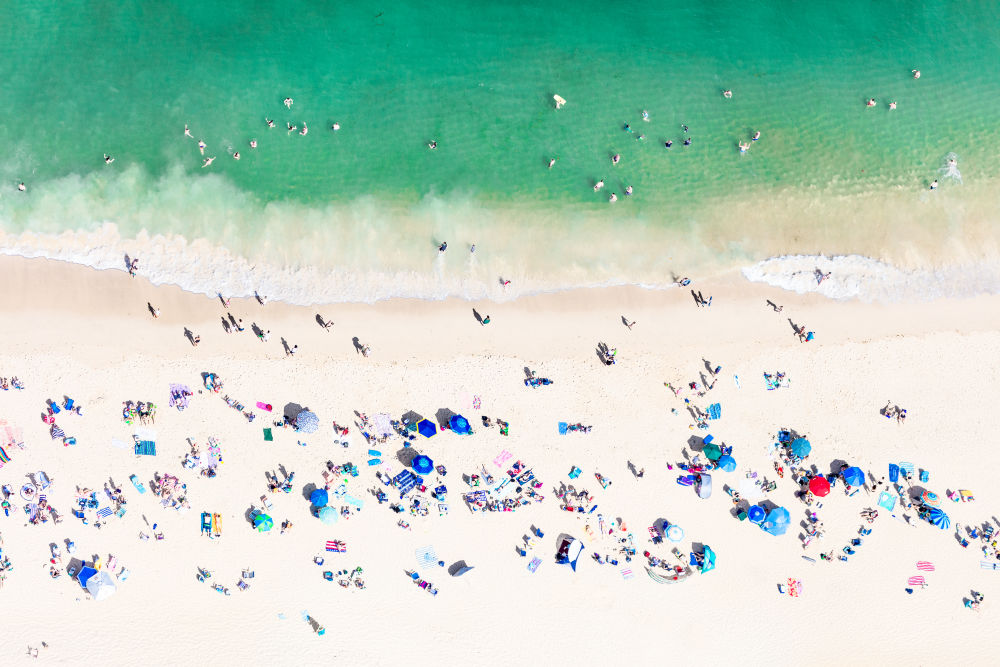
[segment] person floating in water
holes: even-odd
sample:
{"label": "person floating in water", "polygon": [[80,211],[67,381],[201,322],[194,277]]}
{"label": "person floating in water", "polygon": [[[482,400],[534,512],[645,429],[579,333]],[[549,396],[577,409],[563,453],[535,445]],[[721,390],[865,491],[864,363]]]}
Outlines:
{"label": "person floating in water", "polygon": [[294,125],[290,122],[286,123],[289,135],[292,131],[294,131],[298,129],[296,125]]}
{"label": "person floating in water", "polygon": [[739,152],[742,154],[746,153],[750,146],[750,142],[739,142],[738,144]]}
{"label": "person floating in water", "polygon": [[476,246],[474,243],[470,245],[470,253],[475,253],[476,247]]}
{"label": "person floating in water", "polygon": [[647,110],[642,110],[641,114],[643,121],[649,122],[650,118]]}
{"label": "person floating in water", "polygon": [[937,189],[939,184],[937,179],[936,181],[936,179],[931,182],[929,189],[931,190],[935,190]]}
{"label": "person floating in water", "polygon": [[236,150],[233,154],[234,161],[235,160],[240,160],[240,153],[237,151]]}
{"label": "person floating in water", "polygon": [[442,253],[446,251],[447,247],[447,242],[442,242],[438,248],[440,253]]}
{"label": "person floating in water", "polygon": [[299,133],[300,135],[304,136],[308,133],[308,129],[306,124],[307,123],[303,122],[303,126]]}
{"label": "person floating in water", "polygon": [[204,155],[205,149],[207,146],[205,142],[201,140],[199,140],[198,145],[201,155]]}
{"label": "person floating in water", "polygon": [[336,122],[334,122],[331,126],[331,130],[334,131],[339,131],[341,128],[340,124]]}
{"label": "person floating in water", "polygon": [[664,143],[665,148],[669,149],[672,148],[673,143],[672,140],[666,140]]}
{"label": "person floating in water", "polygon": [[551,169],[554,165],[556,162],[556,158],[551,158],[549,162],[548,163],[548,168]]}
{"label": "person floating in water", "polygon": [[275,127],[275,123],[272,119],[266,118],[265,121],[267,125],[270,129]]}
{"label": "person floating in water", "polygon": [[291,97],[287,97],[285,98],[284,98],[283,102],[286,107],[286,108],[290,109],[294,102],[294,101]]}
{"label": "person floating in water", "polygon": [[26,187],[24,183],[23,182],[19,182],[18,186],[17,184],[17,188],[20,192],[24,192],[26,191]]}
{"label": "person floating in water", "polygon": [[877,103],[875,98],[870,98],[866,103],[867,108],[868,107],[874,107],[878,104]]}
{"label": "person floating in water", "polygon": [[432,140],[431,142],[427,144],[428,148],[432,150],[436,149],[438,144],[436,140]]}
{"label": "person floating in water", "polygon": [[192,134],[189,129],[189,128],[187,124],[185,124],[184,131],[184,136],[188,138],[194,138]]}
{"label": "person floating in water", "polygon": [[889,104],[889,110],[895,110],[897,107],[897,105],[895,101],[891,101]]}
{"label": "person floating in water", "polygon": [[685,139],[683,143],[684,146],[690,146],[692,142],[691,138],[685,138]]}
{"label": "person floating in water", "polygon": [[681,127],[683,131],[683,132],[687,133],[689,130],[688,126],[682,124]]}
{"label": "person floating in water", "polygon": [[609,197],[609,203],[615,203],[618,199],[616,194],[615,193],[611,193]]}
{"label": "person floating in water", "polygon": [[732,91],[728,89],[723,91],[723,97],[727,99],[731,99],[732,97]]}
{"label": "person floating in water", "polygon": [[761,131],[756,131],[752,137],[752,141],[758,141],[761,135]]}
{"label": "person floating in water", "polygon": [[114,162],[115,158],[107,154],[104,154],[104,160],[107,165],[109,165]]}
{"label": "person floating in water", "polygon": [[632,132],[632,130],[629,124],[627,123],[625,123],[623,129],[627,132]]}
{"label": "person floating in water", "polygon": [[594,191],[597,192],[603,188],[604,186],[604,181],[605,180],[601,179],[594,186]]}
{"label": "person floating in water", "polygon": [[249,143],[251,149],[256,149],[258,145],[258,143],[256,139],[251,139]]}
{"label": "person floating in water", "polygon": [[626,187],[625,191],[625,195],[627,196],[631,196],[633,192],[633,189],[631,185],[630,185]]}
{"label": "person floating in water", "polygon": [[921,75],[921,74],[920,70],[916,69],[915,69],[911,71],[914,79],[919,79]]}
{"label": "person floating in water", "polygon": [[212,157],[204,158],[202,168],[208,167],[209,166],[214,162],[215,158],[214,156]]}
{"label": "person floating in water", "polygon": [[620,154],[616,154],[611,157],[612,164],[617,165],[620,161]]}

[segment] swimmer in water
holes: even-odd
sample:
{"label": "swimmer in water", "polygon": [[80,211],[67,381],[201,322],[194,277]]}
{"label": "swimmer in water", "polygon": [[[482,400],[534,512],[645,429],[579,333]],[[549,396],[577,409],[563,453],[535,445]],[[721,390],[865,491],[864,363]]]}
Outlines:
{"label": "swimmer in water", "polygon": [[339,131],[341,127],[340,124],[335,122],[331,126],[331,130],[334,131]]}
{"label": "swimmer in water", "polygon": [[203,161],[202,169],[203,168],[210,166],[215,159],[214,155],[213,157],[205,158]]}
{"label": "swimmer in water", "polygon": [[428,148],[432,150],[436,149],[438,145],[436,140],[432,140],[431,142],[427,144]]}
{"label": "swimmer in water", "polygon": [[470,253],[474,253],[476,249],[476,245],[475,244],[471,244],[470,249]]}
{"label": "swimmer in water", "polygon": [[639,141],[643,141],[646,138],[644,134],[641,134],[637,136],[637,140]]}
{"label": "swimmer in water", "polygon": [[256,149],[258,145],[258,143],[256,139],[252,139],[249,143],[251,149]]}
{"label": "swimmer in water", "polygon": [[870,98],[866,103],[867,108],[868,107],[875,107],[877,103],[875,99],[876,98]]}
{"label": "swimmer in water", "polygon": [[556,162],[556,158],[551,158],[548,164],[548,168],[551,169],[554,165]]}
{"label": "swimmer in water", "polygon": [[688,132],[689,129],[687,125],[683,125],[682,123],[681,127],[684,133]]}
{"label": "swimmer in water", "polygon": [[287,125],[289,135],[292,131],[298,130],[297,126],[289,122]]}
{"label": "swimmer in water", "polygon": [[300,135],[304,136],[308,133],[308,129],[306,124],[307,123],[303,122],[303,126],[299,133],[300,133]]}
{"label": "swimmer in water", "polygon": [[446,251],[447,247],[447,242],[443,242],[439,247],[439,252],[441,252],[442,253]]}
{"label": "swimmer in water", "polygon": [[205,149],[207,146],[205,142],[199,139],[198,146],[201,154],[204,155]]}
{"label": "swimmer in water", "polygon": [[889,103],[889,110],[895,110],[897,106],[895,101],[893,101]]}
{"label": "swimmer in water", "polygon": [[643,121],[649,122],[649,116],[648,111],[644,110],[641,113],[641,114]]}
{"label": "swimmer in water", "polygon": [[760,139],[761,133],[760,131],[756,131],[753,136],[752,139],[752,141],[756,141]]}
{"label": "swimmer in water", "polygon": [[265,121],[267,125],[270,129],[275,127],[275,123],[272,119],[266,118]]}
{"label": "swimmer in water", "polygon": [[22,192],[26,192],[26,187],[24,183],[23,182],[19,182],[17,189]]}
{"label": "swimmer in water", "polygon": [[193,139],[193,135],[191,133],[187,124],[185,124],[184,132],[184,136]]}
{"label": "swimmer in water", "polygon": [[727,99],[731,99],[732,97],[732,91],[728,89],[722,92],[723,96],[723,97]]}
{"label": "swimmer in water", "polygon": [[739,151],[741,154],[746,153],[750,146],[751,145],[747,142],[740,142],[739,144],[738,142]]}
{"label": "swimmer in water", "polygon": [[617,196],[615,193],[611,193],[609,197],[609,203],[615,203],[617,200]]}
{"label": "swimmer in water", "polygon": [[604,181],[605,180],[601,179],[594,186],[594,191],[597,192],[603,188],[604,186]]}
{"label": "swimmer in water", "polygon": [[633,192],[633,188],[630,185],[626,187],[625,191],[625,195],[627,196],[631,196]]}
{"label": "swimmer in water", "polygon": [[283,102],[286,107],[286,108],[290,109],[294,102],[292,98],[288,97],[287,97],[285,98],[284,98]]}
{"label": "swimmer in water", "polygon": [[623,129],[627,132],[632,132],[632,130],[629,124],[627,123],[625,123]]}
{"label": "swimmer in water", "polygon": [[673,143],[672,140],[668,140],[664,142],[664,144],[665,148],[669,149],[672,148]]}
{"label": "swimmer in water", "polygon": [[931,182],[929,189],[931,190],[935,190],[937,189],[939,184],[937,179],[936,181],[936,179]]}
{"label": "swimmer in water", "polygon": [[233,156],[234,160],[240,160],[240,153],[237,151],[233,153]]}
{"label": "swimmer in water", "polygon": [[692,142],[693,141],[689,138],[685,138],[684,142],[683,143],[684,146],[690,146]]}
{"label": "swimmer in water", "polygon": [[616,154],[611,158],[612,164],[617,165],[620,161],[620,154]]}
{"label": "swimmer in water", "polygon": [[921,75],[921,74],[920,70],[915,69],[911,71],[914,79],[919,79]]}
{"label": "swimmer in water", "polygon": [[950,158],[947,162],[948,167],[953,167],[957,165],[957,161],[953,158]]}
{"label": "swimmer in water", "polygon": [[104,154],[104,160],[107,165],[109,165],[114,162],[115,158],[112,157],[107,154]]}

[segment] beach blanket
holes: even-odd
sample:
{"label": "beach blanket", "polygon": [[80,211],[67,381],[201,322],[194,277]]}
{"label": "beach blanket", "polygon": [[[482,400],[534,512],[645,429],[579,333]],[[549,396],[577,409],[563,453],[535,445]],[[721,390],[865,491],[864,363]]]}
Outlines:
{"label": "beach blanket", "polygon": [[568,423],[564,422],[559,422],[558,425],[558,430],[560,435],[564,435],[567,433],[568,427]]}
{"label": "beach blanket", "polygon": [[2,446],[0,446],[0,467],[7,463],[8,463],[12,460]]}
{"label": "beach blanket", "polygon": [[528,565],[527,568],[530,573],[535,573],[542,562],[541,558],[534,557]]}
{"label": "beach blanket", "polygon": [[634,578],[634,573],[630,568],[626,567],[621,569],[621,574],[624,580],[628,580]]}
{"label": "beach blanket", "polygon": [[113,437],[111,440],[111,446],[119,449],[128,450],[131,446],[130,444],[122,440]]}
{"label": "beach blanket", "polygon": [[927,584],[924,577],[920,575],[916,575],[909,578],[907,583],[912,586],[916,586],[917,585],[922,586]]}
{"label": "beach blanket", "polygon": [[265,441],[273,441],[273,434],[271,428],[263,428],[263,436]]}
{"label": "beach blanket", "polygon": [[65,432],[60,428],[57,425],[53,424],[50,430],[50,435],[53,440],[65,438]]}
{"label": "beach blanket", "polygon": [[716,403],[709,406],[708,410],[709,420],[715,420],[721,418],[721,403]]}
{"label": "beach blanket", "polygon": [[96,513],[99,518],[108,518],[113,514],[112,510],[107,505],[98,509]]}
{"label": "beach blanket", "polygon": [[918,561],[916,564],[916,568],[921,571],[934,571],[935,567],[932,562],[924,561]]}
{"label": "beach blanket", "polygon": [[493,460],[495,467],[502,468],[507,461],[514,457],[508,450],[504,450]]}
{"label": "beach blanket", "polygon": [[7,447],[14,445],[21,449],[24,449],[22,429],[13,424],[9,424],[6,420],[0,420],[0,445]]}
{"label": "beach blanket", "polygon": [[143,456],[156,456],[156,442],[145,440],[141,440],[136,442],[134,450],[136,455]]}
{"label": "beach blanket", "polygon": [[346,553],[347,549],[346,543],[342,541],[336,540],[331,540],[326,542],[326,552]]}
{"label": "beach blanket", "polygon": [[435,553],[433,546],[428,545],[415,550],[415,556],[418,564],[423,567],[432,567],[438,564],[438,559]]}
{"label": "beach blanket", "polygon": [[900,462],[898,465],[900,470],[904,471],[907,477],[912,477],[915,471],[915,467],[913,463],[909,462]]}
{"label": "beach blanket", "polygon": [[877,504],[890,512],[894,510],[896,503],[896,496],[886,491],[882,491]]}
{"label": "beach blanket", "polygon": [[170,386],[170,394],[169,407],[175,407],[179,410],[185,409],[189,404],[189,398],[192,394],[191,390],[187,385],[172,383]]}

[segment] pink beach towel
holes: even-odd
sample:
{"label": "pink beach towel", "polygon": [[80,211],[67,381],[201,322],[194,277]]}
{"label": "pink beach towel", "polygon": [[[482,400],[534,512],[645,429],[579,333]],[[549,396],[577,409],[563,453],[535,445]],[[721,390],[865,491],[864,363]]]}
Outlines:
{"label": "pink beach towel", "polygon": [[256,404],[257,408],[261,409],[265,411],[270,412],[272,411],[272,406],[273,405],[264,403],[265,402],[258,401]]}
{"label": "pink beach towel", "polygon": [[921,571],[934,571],[935,567],[932,562],[924,561],[918,561],[916,564],[917,569]]}
{"label": "pink beach towel", "polygon": [[918,575],[917,576],[913,576],[908,579],[908,584],[912,586],[922,586],[926,585],[925,577]]}

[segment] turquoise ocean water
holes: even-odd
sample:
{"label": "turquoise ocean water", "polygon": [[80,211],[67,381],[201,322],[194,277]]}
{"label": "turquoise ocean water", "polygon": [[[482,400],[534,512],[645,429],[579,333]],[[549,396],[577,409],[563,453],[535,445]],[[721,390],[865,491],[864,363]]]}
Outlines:
{"label": "turquoise ocean water", "polygon": [[[15,3],[0,9],[0,94],[6,109],[0,116],[0,252],[63,258],[105,268],[123,268],[123,253],[138,257],[150,278],[214,294],[264,293],[299,303],[406,296],[508,297],[533,291],[602,284],[669,285],[673,276],[749,266],[748,276],[793,288],[806,286],[817,255],[854,255],[833,262],[843,292],[880,281],[934,292],[1000,291],[998,128],[1000,124],[1000,6],[986,2],[665,2],[618,6],[590,2],[510,3],[112,2]],[[759,130],[762,138],[741,156],[736,145]],[[203,169],[197,139],[216,160]],[[309,127],[307,136],[285,130],[287,123]],[[569,101],[557,112],[553,93]]]}

